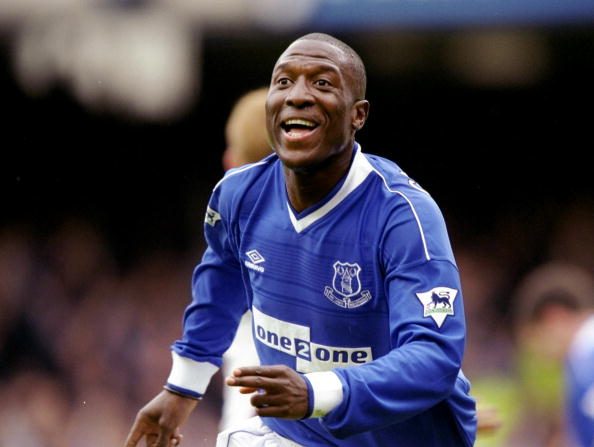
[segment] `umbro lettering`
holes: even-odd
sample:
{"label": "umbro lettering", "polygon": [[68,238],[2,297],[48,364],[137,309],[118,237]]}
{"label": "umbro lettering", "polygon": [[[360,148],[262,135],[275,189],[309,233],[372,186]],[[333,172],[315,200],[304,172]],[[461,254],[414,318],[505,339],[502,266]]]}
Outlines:
{"label": "umbro lettering", "polygon": [[265,271],[265,268],[262,266],[257,265],[251,262],[246,260],[245,262],[244,260],[244,265],[248,268],[256,271],[262,273]]}

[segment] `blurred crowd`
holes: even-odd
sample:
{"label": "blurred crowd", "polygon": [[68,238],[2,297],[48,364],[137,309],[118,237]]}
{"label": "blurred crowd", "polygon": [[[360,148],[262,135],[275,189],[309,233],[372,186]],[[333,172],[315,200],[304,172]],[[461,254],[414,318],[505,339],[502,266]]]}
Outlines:
{"label": "blurred crowd", "polygon": [[[138,408],[161,387],[169,371],[169,344],[180,335],[182,312],[189,298],[190,275],[195,261],[184,254],[158,253],[147,255],[124,270],[118,265],[99,229],[88,222],[74,219],[64,222],[49,235],[41,235],[19,227],[0,229],[0,402],[0,446],[15,445],[20,447],[111,446],[121,445]],[[217,383],[214,379],[213,400],[206,399],[198,423],[190,423],[186,431],[191,440],[204,440],[203,445],[212,445],[218,420]]]}
{"label": "blurred crowd", "polygon": [[[0,409],[0,446],[39,447],[84,447],[121,445],[137,410],[162,387],[170,368],[169,346],[180,334],[183,309],[189,300],[191,272],[203,247],[189,247],[186,252],[160,252],[143,255],[124,268],[115,257],[113,248],[94,223],[79,219],[66,219],[53,230],[41,230],[32,226],[6,226],[0,229]],[[516,222],[485,244],[464,244],[464,238],[455,238],[454,243],[463,283],[468,324],[468,338],[465,371],[472,381],[479,404],[495,410],[503,425],[495,434],[479,436],[478,446],[563,446],[561,414],[562,365],[528,348],[535,344],[524,343],[515,315],[516,287],[533,267],[553,261],[578,268],[590,276],[594,270],[594,212],[591,202],[583,201],[568,207],[548,226],[547,243],[532,257],[522,248],[522,236],[534,230]],[[214,378],[209,393],[183,430],[188,446],[213,446],[221,411],[221,374]]]}

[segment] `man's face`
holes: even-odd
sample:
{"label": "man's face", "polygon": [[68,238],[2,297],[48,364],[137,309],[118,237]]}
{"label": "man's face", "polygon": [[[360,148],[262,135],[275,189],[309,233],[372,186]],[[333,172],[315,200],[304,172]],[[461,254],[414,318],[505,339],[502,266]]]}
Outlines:
{"label": "man's face", "polygon": [[350,83],[351,69],[346,55],[339,49],[329,43],[313,40],[297,40],[280,57],[273,71],[270,87],[266,104],[267,128],[274,147],[283,164],[290,169],[306,169],[321,166],[331,157],[344,153],[350,157],[350,148],[353,144],[355,130],[363,125],[367,111],[367,106],[357,107]]}

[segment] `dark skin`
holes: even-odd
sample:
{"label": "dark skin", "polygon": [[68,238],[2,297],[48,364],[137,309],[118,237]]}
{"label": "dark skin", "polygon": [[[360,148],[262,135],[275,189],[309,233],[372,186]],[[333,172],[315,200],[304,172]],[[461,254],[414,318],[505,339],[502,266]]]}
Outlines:
{"label": "dark skin", "polygon": [[233,376],[226,379],[226,385],[240,387],[239,391],[243,394],[252,394],[251,403],[255,408],[257,416],[268,417],[274,417],[292,419],[300,419],[306,416],[308,405],[308,399],[307,386],[304,380],[297,372],[285,365],[242,367],[233,371]]}
{"label": "dark skin", "polygon": [[175,394],[166,390],[165,389],[139,411],[133,425],[125,442],[125,447],[132,447],[137,445],[144,438],[148,447],[174,447],[179,445],[183,437],[179,432],[179,429],[187,419],[196,405],[198,401]]}
{"label": "dark skin", "polygon": [[[352,63],[343,51],[327,42],[315,40],[297,40],[282,54],[274,68],[266,106],[268,131],[272,142],[283,165],[288,198],[293,208],[299,212],[321,200],[347,172],[350,164],[356,132],[364,126],[369,110],[369,103],[358,95],[355,87]],[[303,378],[294,370],[284,365],[237,368],[226,381],[228,386],[238,387],[242,394],[253,393],[251,402],[259,416],[300,419],[306,416],[308,404],[307,387]],[[182,438],[178,430],[199,402],[164,390],[139,411],[124,447],[135,447],[143,438],[149,447],[170,447],[179,445]],[[291,126],[289,120],[298,120],[299,125]]]}
{"label": "dark skin", "polygon": [[[282,54],[274,68],[266,105],[267,127],[272,143],[283,165],[288,196],[292,206],[299,212],[321,200],[343,176],[349,168],[356,131],[362,128],[368,116],[369,104],[366,100],[358,98],[354,87],[352,63],[340,49],[326,42],[314,40],[297,40]],[[291,118],[305,119],[315,124],[315,128],[309,133],[292,138],[284,124]]]}

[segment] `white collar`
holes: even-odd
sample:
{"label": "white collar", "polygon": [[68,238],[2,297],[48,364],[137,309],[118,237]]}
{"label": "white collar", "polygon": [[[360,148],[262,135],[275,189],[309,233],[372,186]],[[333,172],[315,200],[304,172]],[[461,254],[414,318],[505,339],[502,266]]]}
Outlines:
{"label": "white collar", "polygon": [[346,178],[341,187],[331,199],[319,208],[299,219],[296,218],[289,203],[287,201],[287,207],[290,219],[296,232],[300,233],[307,228],[322,218],[335,208],[351,193],[362,183],[373,170],[373,168],[367,159],[363,154],[361,150],[361,146],[357,144],[356,150],[353,160]]}

